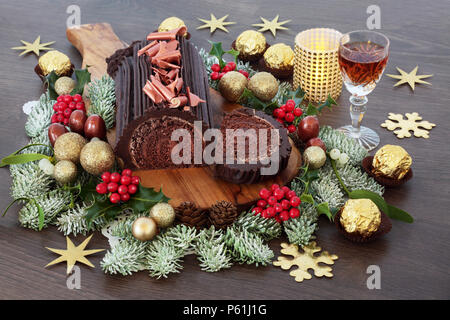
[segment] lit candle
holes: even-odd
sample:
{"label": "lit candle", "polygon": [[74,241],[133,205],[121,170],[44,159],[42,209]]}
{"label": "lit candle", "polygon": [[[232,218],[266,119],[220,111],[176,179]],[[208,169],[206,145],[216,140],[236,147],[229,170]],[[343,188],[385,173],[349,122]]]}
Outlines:
{"label": "lit candle", "polygon": [[342,34],[336,30],[324,28],[317,28],[304,31],[298,34],[295,39],[294,81],[294,88],[301,86],[306,93],[306,98],[313,102],[324,102],[330,94],[333,99],[338,99],[342,89],[342,79],[339,68],[338,57],[339,41]]}

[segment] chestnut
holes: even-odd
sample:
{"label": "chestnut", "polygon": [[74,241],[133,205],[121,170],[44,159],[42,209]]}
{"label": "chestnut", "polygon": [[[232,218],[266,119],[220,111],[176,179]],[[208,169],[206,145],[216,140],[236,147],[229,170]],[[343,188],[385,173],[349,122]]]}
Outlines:
{"label": "chestnut", "polygon": [[54,146],[55,142],[59,136],[60,136],[63,134],[68,132],[68,131],[64,125],[60,123],[54,123],[50,125],[48,129],[48,135],[51,145]]}
{"label": "chestnut", "polygon": [[91,140],[94,136],[100,139],[105,139],[106,135],[106,126],[104,121],[99,115],[93,114],[86,119],[84,126],[84,135],[87,139]]}
{"label": "chestnut", "polygon": [[73,111],[70,116],[69,121],[69,126],[72,132],[75,132],[82,135],[84,134],[84,128],[87,117],[84,111],[82,110],[73,110]]}

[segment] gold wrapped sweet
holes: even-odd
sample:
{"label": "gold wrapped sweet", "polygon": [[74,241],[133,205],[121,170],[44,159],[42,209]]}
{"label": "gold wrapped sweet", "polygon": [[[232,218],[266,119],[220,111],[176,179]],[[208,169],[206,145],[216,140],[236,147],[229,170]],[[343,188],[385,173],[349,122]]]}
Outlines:
{"label": "gold wrapped sweet", "polygon": [[273,99],[277,93],[279,89],[278,81],[276,79],[273,75],[267,72],[258,72],[253,75],[250,79],[248,83],[248,89],[253,92],[254,95],[259,99],[263,101],[269,101]]}
{"label": "gold wrapped sweet", "polygon": [[182,20],[175,16],[167,18],[163,21],[162,21],[158,28],[158,32],[165,32],[173,30],[183,26],[186,26],[183,20]]}
{"label": "gold wrapped sweet", "polygon": [[264,54],[264,60],[267,66],[274,69],[292,69],[294,62],[294,53],[291,47],[282,43],[278,43],[273,45],[268,48]]}
{"label": "gold wrapped sweet", "polygon": [[385,145],[377,151],[373,159],[372,165],[373,167],[372,171],[375,175],[379,176],[383,176],[399,180],[403,178],[410,169],[412,163],[412,159],[405,149],[400,146],[394,145]]}
{"label": "gold wrapped sweet", "polygon": [[38,63],[44,77],[53,71],[59,76],[64,75],[69,73],[72,67],[71,61],[68,56],[61,52],[56,50],[53,50],[46,53],[40,57]]}
{"label": "gold wrapped sweet", "polygon": [[241,33],[237,38],[235,44],[236,50],[240,52],[242,55],[249,56],[253,56],[262,54],[266,48],[266,40],[263,34],[259,32],[252,30],[248,30]]}
{"label": "gold wrapped sweet", "polygon": [[242,74],[238,72],[234,71],[230,71],[225,74],[219,81],[219,90],[223,97],[225,97],[228,101],[232,102],[236,102],[238,101],[247,85],[248,81],[246,77]]}
{"label": "gold wrapped sweet", "polygon": [[349,199],[344,206],[340,218],[340,223],[347,233],[357,233],[363,237],[368,237],[378,230],[381,222],[381,212],[373,201],[369,199]]}

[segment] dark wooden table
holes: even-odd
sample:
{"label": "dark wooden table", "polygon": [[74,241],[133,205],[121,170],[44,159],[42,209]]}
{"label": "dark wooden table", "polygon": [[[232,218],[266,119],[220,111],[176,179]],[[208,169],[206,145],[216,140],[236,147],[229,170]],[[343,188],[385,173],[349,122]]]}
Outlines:
{"label": "dark wooden table", "polygon": [[[321,218],[317,242],[327,250],[340,256],[334,267],[334,279],[314,279],[298,283],[285,271],[271,266],[259,268],[237,265],[229,270],[212,274],[201,272],[194,255],[186,257],[183,271],[165,280],[153,280],[144,271],[128,277],[105,275],[98,266],[103,253],[91,257],[96,269],[81,267],[82,290],[67,290],[64,264],[45,269],[45,264],[57,257],[43,247],[65,247],[65,238],[54,227],[39,233],[19,227],[16,207],[0,220],[0,298],[119,299],[212,299],[418,299],[450,298],[450,227],[449,166],[450,78],[450,23],[448,19],[450,4],[447,0],[425,1],[326,1],[322,0],[306,1],[284,0],[273,1],[229,0],[224,4],[217,0],[169,1],[2,1],[0,8],[1,47],[0,52],[0,113],[1,117],[0,134],[1,157],[28,143],[24,129],[26,119],[21,107],[26,101],[38,99],[42,89],[41,84],[33,69],[37,62],[35,55],[19,56],[11,47],[20,45],[19,40],[33,41],[39,34],[43,42],[56,40],[53,47],[67,53],[76,65],[80,66],[80,56],[66,39],[65,33],[67,5],[76,4],[81,8],[81,23],[109,22],[121,39],[128,42],[142,38],[168,16],[178,16],[186,22],[192,35],[192,41],[201,47],[209,47],[207,40],[222,41],[227,48],[238,34],[259,22],[259,17],[273,18],[279,12],[281,20],[292,19],[288,30],[279,32],[275,39],[266,32],[269,43],[284,42],[292,45],[295,35],[300,31],[313,27],[332,27],[344,32],[366,28],[367,6],[377,3],[381,9],[381,31],[391,39],[391,52],[386,73],[396,73],[395,66],[409,71],[419,64],[419,74],[434,74],[431,86],[419,85],[413,93],[407,85],[393,88],[394,80],[385,76],[369,97],[368,112],[363,123],[379,132],[382,144],[401,144],[413,157],[414,179],[399,189],[386,191],[387,201],[410,212],[416,219],[412,225],[394,221],[391,233],[383,239],[367,245],[356,245],[342,238],[330,223]],[[379,127],[389,113],[419,112],[424,119],[437,124],[427,139],[412,138],[400,140],[391,132]],[[344,90],[336,108],[322,116],[321,123],[336,127],[349,123],[347,94]],[[229,33],[218,31],[211,35],[208,30],[195,30],[200,24],[196,17],[209,19],[210,12],[219,18],[226,14],[238,24],[229,26]],[[0,169],[0,207],[4,208],[10,201],[9,190],[10,178],[8,169]],[[378,265],[381,269],[381,290],[369,290],[366,286],[368,265]],[[108,248],[107,240],[96,232],[89,248]],[[272,245],[278,257],[280,241],[274,241]],[[79,243],[84,237],[77,237],[74,242]]]}

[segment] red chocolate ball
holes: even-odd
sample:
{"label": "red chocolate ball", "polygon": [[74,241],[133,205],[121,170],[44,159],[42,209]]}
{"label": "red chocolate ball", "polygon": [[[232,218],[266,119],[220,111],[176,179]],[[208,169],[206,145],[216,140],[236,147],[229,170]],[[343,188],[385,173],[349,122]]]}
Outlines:
{"label": "red chocolate ball", "polygon": [[48,135],[51,145],[54,146],[56,139],[63,134],[68,132],[68,131],[64,125],[60,123],[54,123],[50,125],[48,129]]}
{"label": "red chocolate ball", "polygon": [[82,135],[84,134],[84,129],[87,118],[86,113],[81,110],[73,110],[70,116],[69,121],[69,126],[72,132],[75,132]]}
{"label": "red chocolate ball", "polygon": [[303,142],[307,142],[309,140],[318,136],[319,132],[319,122],[317,118],[313,116],[308,116],[303,119],[300,122],[298,126],[297,132],[299,137]]}
{"label": "red chocolate ball", "polygon": [[94,137],[96,137],[100,139],[104,139],[106,136],[106,126],[104,120],[98,115],[94,114],[94,115],[89,116],[86,121],[84,127],[84,134],[86,138],[90,140]]}

